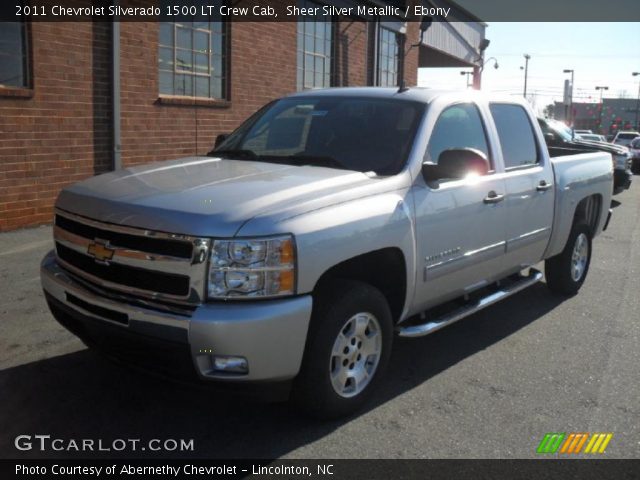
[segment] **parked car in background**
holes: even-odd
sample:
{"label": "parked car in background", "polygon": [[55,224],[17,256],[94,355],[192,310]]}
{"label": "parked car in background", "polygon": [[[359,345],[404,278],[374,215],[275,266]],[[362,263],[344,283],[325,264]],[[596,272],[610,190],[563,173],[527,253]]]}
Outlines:
{"label": "parked car in background", "polygon": [[632,159],[632,171],[637,174],[640,174],[640,137],[636,137],[635,139],[631,141],[630,146],[630,152]]}
{"label": "parked car in background", "polygon": [[572,130],[563,123],[556,120],[541,118],[537,119],[542,130],[548,147],[554,147],[560,151],[565,148],[568,151],[605,151],[612,155],[614,163],[614,188],[613,193],[617,194],[630,187],[633,176],[631,169],[631,155],[628,148],[623,146],[610,143],[606,143],[583,140],[572,135]]}
{"label": "parked car in background", "polygon": [[607,143],[607,140],[605,136],[597,134],[589,133],[578,133],[578,131],[573,132],[575,133],[574,137],[581,140],[592,141],[596,142]]}
{"label": "parked car in background", "polygon": [[640,136],[640,133],[636,131],[619,131],[615,136],[612,143],[620,145],[628,146],[634,138]]}

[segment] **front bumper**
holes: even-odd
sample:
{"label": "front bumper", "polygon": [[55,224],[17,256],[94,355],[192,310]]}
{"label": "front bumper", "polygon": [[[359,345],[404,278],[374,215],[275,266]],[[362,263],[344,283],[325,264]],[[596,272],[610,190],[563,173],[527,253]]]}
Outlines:
{"label": "front bumper", "polygon": [[[163,312],[136,304],[117,301],[98,295],[59,266],[52,250],[41,262],[41,282],[52,312],[61,324],[88,344],[102,349],[128,363],[134,362],[128,352],[146,352],[139,356],[152,358],[163,352],[160,356],[172,359],[168,363],[180,368],[175,369],[178,377],[190,376],[204,380],[223,380],[233,382],[272,382],[289,380],[296,376],[300,368],[311,314],[312,300],[310,295],[278,300],[208,303],[199,305],[189,316]],[[212,370],[211,355],[244,357],[248,363],[248,374],[235,374]],[[135,362],[138,367],[153,370],[143,363]]]}
{"label": "front bumper", "polygon": [[627,169],[624,170],[620,169],[614,169],[614,193],[618,193],[629,188],[633,177],[633,173]]}

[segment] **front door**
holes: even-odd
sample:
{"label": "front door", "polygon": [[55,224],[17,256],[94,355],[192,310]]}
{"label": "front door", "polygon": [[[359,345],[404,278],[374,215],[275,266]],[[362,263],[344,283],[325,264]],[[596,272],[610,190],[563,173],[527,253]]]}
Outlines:
{"label": "front door", "polygon": [[489,158],[491,171],[486,175],[461,180],[441,181],[437,188],[427,185],[422,177],[417,179],[412,191],[415,200],[418,270],[414,305],[423,309],[463,294],[484,285],[503,270],[506,233],[506,212],[504,203],[505,187],[503,176],[496,174],[490,154],[484,125],[477,107],[474,103],[460,103],[445,108],[436,121],[425,155],[425,161],[436,163],[442,151],[454,148],[473,148],[481,151]]}

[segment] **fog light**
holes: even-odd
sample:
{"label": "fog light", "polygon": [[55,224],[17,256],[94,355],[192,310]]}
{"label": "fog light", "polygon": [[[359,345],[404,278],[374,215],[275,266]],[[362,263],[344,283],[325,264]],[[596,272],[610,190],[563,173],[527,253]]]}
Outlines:
{"label": "fog light", "polygon": [[220,372],[239,373],[244,374],[248,373],[248,364],[247,360],[243,357],[227,356],[213,356],[213,364],[214,370]]}

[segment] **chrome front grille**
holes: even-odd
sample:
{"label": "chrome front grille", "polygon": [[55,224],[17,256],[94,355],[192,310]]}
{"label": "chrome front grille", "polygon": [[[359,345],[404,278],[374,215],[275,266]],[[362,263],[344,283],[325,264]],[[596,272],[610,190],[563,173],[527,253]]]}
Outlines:
{"label": "chrome front grille", "polygon": [[127,227],[95,221],[57,209],[54,228],[54,236],[57,257],[61,265],[74,274],[99,287],[161,302],[194,305],[203,301],[207,260],[210,241],[207,239]]}

